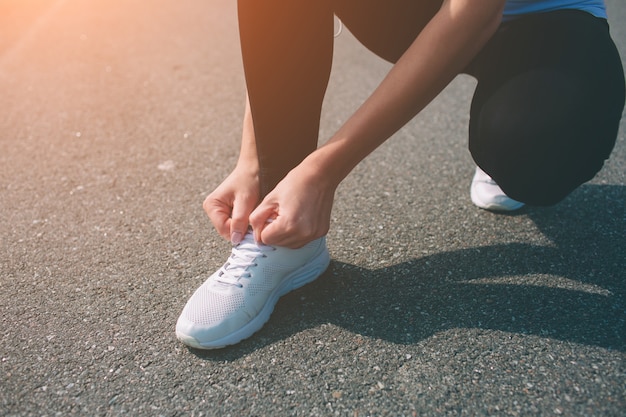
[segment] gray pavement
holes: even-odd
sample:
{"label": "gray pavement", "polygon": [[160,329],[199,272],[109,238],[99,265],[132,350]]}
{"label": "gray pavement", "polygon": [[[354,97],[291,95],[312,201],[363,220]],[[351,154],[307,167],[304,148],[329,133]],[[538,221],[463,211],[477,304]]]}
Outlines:
{"label": "gray pavement", "polygon": [[[626,126],[622,126],[614,153],[601,174],[553,208],[527,208],[514,215],[495,215],[472,207],[467,191],[473,168],[466,146],[468,111],[474,80],[461,75],[418,117],[360,165],[339,188],[329,238],[332,266],[318,281],[281,299],[265,329],[236,347],[207,353],[187,349],[174,338],[174,323],[188,296],[224,260],[229,248],[212,229],[200,206],[205,196],[228,174],[237,156],[244,91],[237,37],[235,2],[224,0],[0,0],[0,311],[0,415],[159,415],[280,416],[558,415],[623,416],[626,409],[626,263],[625,248]],[[372,56],[345,31],[336,41],[336,58],[322,123],[322,138],[327,138],[380,80],[389,66]],[[626,8],[622,0],[608,0],[613,35],[626,58]]]}

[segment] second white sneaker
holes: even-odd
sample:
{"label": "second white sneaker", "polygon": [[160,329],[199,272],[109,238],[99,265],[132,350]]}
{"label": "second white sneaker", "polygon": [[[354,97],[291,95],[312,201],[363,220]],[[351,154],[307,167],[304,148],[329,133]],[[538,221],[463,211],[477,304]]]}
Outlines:
{"label": "second white sneaker", "polygon": [[314,280],[324,272],[329,265],[330,259],[324,236],[298,249],[268,246],[256,243],[250,231],[241,243],[234,247],[228,261],[199,287],[187,302],[177,322],[176,333],[179,340],[191,347],[202,349],[214,349],[237,343],[258,331],[268,320],[278,300],[281,296]]}
{"label": "second white sneaker", "polygon": [[470,194],[472,202],[477,206],[486,210],[503,212],[516,210],[522,208],[525,204],[507,196],[492,178],[480,168],[476,166],[476,171],[471,184]]}

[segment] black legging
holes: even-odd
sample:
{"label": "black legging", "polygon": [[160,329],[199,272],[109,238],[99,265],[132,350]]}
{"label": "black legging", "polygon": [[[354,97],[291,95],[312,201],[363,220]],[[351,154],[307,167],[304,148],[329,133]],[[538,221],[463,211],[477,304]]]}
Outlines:
{"label": "black legging", "polygon": [[613,148],[624,105],[624,75],[619,55],[610,37],[606,21],[581,11],[567,10],[529,16],[503,25],[470,66],[467,72],[477,77],[478,85],[472,101],[469,145],[473,158],[479,166],[489,173],[510,197],[533,205],[547,205],[557,203],[581,184],[591,179],[602,167]]}
{"label": "black legging", "polygon": [[[607,22],[580,11],[560,11],[525,17],[504,24],[466,70],[479,80],[471,108],[470,150],[477,164],[492,176],[509,196],[523,202],[540,205],[555,203],[598,172],[613,148],[624,103],[624,76],[619,56],[609,35]],[[317,147],[322,102],[330,74],[333,49],[333,14],[337,15],[358,40],[374,53],[391,62],[398,59],[436,12],[441,4],[440,0],[325,0],[305,1],[283,0],[238,0],[239,22],[244,70],[254,124],[261,171],[261,194],[265,195],[294,167]]]}

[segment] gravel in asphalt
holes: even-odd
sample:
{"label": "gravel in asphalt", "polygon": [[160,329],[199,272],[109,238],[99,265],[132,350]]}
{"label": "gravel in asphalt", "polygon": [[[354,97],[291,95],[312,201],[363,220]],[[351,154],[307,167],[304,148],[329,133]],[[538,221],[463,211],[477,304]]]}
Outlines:
{"label": "gravel in asphalt", "polygon": [[[0,415],[289,416],[554,415],[623,416],[626,409],[626,216],[626,142],[624,122],[613,154],[600,175],[553,208],[526,208],[513,215],[498,215],[474,208],[468,196],[473,167],[466,144],[469,103],[475,82],[461,75],[419,116],[358,166],[339,188],[328,241],[333,262],[319,280],[282,298],[266,327],[238,346],[211,352],[189,350],[175,339],[174,324],[187,298],[204,279],[223,263],[229,247],[212,229],[201,207],[204,197],[228,174],[237,157],[244,92],[237,34],[235,2],[188,0],[0,0],[0,243]],[[321,128],[321,140],[328,137],[382,78],[389,66],[371,55],[345,31],[336,41],[336,56]],[[613,36],[626,58],[626,8],[620,0],[608,0]]]}

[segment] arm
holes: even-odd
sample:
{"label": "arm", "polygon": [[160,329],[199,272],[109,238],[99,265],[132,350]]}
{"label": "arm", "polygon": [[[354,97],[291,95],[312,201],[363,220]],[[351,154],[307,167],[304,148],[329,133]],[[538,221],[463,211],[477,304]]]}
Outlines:
{"label": "arm", "polygon": [[493,34],[499,25],[504,1],[500,0],[446,0],[438,12],[388,74],[376,90],[332,138],[305,162],[323,175],[322,180],[336,186],[358,163],[416,115],[446,87],[449,83],[471,60]]}
{"label": "arm", "polygon": [[[284,178],[251,215],[250,220],[257,240],[270,244],[297,247],[328,232],[330,221],[330,213],[335,190],[339,184],[357,164],[424,108],[471,60],[493,34],[500,22],[504,0],[445,0],[441,8],[391,70],[375,91],[327,143],[311,154]],[[271,224],[266,225],[267,218],[276,218]]]}
{"label": "arm", "polygon": [[239,243],[247,231],[249,215],[256,206],[260,198],[259,183],[259,167],[255,139],[253,122],[249,102],[247,98],[243,124],[241,147],[237,164],[233,172],[204,200],[203,207],[218,232],[221,236],[235,244]]}

